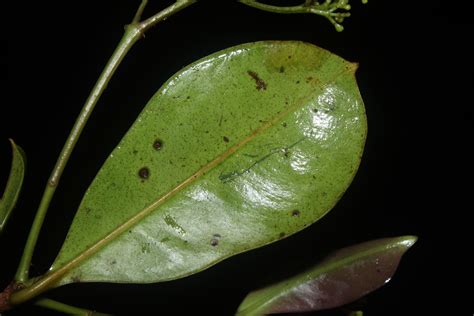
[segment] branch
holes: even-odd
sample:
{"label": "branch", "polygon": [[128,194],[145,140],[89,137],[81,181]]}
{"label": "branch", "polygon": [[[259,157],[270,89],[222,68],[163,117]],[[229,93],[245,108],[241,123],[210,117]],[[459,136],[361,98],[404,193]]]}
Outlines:
{"label": "branch", "polygon": [[139,23],[141,19],[141,17],[146,6],[148,2],[148,0],[142,0],[142,1],[132,21],[132,25],[134,23]]}
{"label": "branch", "polygon": [[[326,0],[321,3],[314,0],[306,0],[303,4],[295,6],[279,6],[264,4],[257,1],[259,0],[237,0],[240,2],[251,7],[261,10],[275,13],[288,14],[308,14],[306,13],[314,14],[326,17],[339,33],[345,28],[340,24],[344,21],[344,19],[350,16],[350,12],[344,12],[350,10],[349,0]],[[366,4],[368,0],[362,0],[362,3]]]}

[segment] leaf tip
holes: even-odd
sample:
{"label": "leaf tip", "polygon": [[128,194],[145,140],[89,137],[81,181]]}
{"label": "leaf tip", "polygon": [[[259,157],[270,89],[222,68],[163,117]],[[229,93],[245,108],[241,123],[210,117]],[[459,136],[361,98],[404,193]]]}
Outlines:
{"label": "leaf tip", "polygon": [[359,67],[359,63],[357,62],[349,62],[347,66],[346,67],[346,68],[350,73],[355,74]]}
{"label": "leaf tip", "polygon": [[8,138],[9,142],[11,143],[12,147],[15,147],[16,145],[14,141],[12,140],[14,139]]}
{"label": "leaf tip", "polygon": [[23,164],[25,164],[26,159],[26,155],[23,149],[15,143],[13,139],[9,138],[8,139],[11,145],[12,150],[12,154],[15,160],[15,155],[19,155]]}
{"label": "leaf tip", "polygon": [[400,237],[400,239],[398,243],[399,245],[404,247],[407,249],[411,248],[417,241],[418,239],[418,237],[413,235],[406,235],[408,236],[404,236]]}

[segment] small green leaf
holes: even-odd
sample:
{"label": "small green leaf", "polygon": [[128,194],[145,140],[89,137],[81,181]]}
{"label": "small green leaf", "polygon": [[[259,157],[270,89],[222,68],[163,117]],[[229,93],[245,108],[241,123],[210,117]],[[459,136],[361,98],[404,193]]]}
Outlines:
{"label": "small green leaf", "polygon": [[180,278],[200,271],[230,256],[271,243],[299,231],[318,220],[332,208],[352,181],[359,164],[366,138],[366,116],[354,75],[357,66],[318,47],[303,42],[259,42],[233,47],[213,54],[186,67],[169,79],[150,101],[131,128],[107,160],[85,194],[64,244],[49,273],[40,282],[50,282],[58,285],[76,282],[93,282],[98,281],[148,283]]}
{"label": "small green leaf", "polygon": [[416,242],[417,238],[413,236],[396,237],[371,241],[342,249],[331,255],[322,262],[310,270],[287,280],[253,292],[248,295],[241,304],[236,315],[243,316],[316,311],[336,307],[347,304],[359,298],[380,287],[389,281],[395,272],[402,255]]}
{"label": "small green leaf", "polygon": [[9,176],[5,190],[1,199],[0,200],[0,233],[3,231],[11,214],[11,213],[17,202],[21,189],[24,177],[26,157],[24,151],[18,146],[10,139],[11,144],[12,148],[12,161],[11,168]]}

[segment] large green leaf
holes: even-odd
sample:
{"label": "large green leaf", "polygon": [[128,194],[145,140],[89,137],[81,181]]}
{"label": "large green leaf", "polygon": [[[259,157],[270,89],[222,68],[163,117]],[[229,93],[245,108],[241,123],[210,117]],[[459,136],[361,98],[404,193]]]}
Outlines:
{"label": "large green leaf", "polygon": [[12,211],[16,205],[22,186],[25,172],[26,156],[22,148],[15,144],[13,140],[9,139],[12,147],[12,161],[10,173],[7,182],[5,190],[1,199],[0,200],[0,233],[3,231],[11,214]]}
{"label": "large green leaf", "polygon": [[152,98],[129,131],[107,160],[86,193],[61,250],[50,271],[40,282],[55,281],[57,285],[87,281],[132,282],[148,283],[179,278],[202,270],[230,256],[273,242],[298,231],[316,221],[332,208],[349,185],[357,170],[363,150],[366,134],[366,121],[363,103],[359,94],[354,74],[356,66],[320,48],[301,42],[259,42],[232,47],[209,56],[186,67],[173,76]]}
{"label": "large green leaf", "polygon": [[310,270],[289,279],[263,289],[252,292],[247,296],[239,307],[237,316],[252,316],[268,314],[289,313],[316,311],[341,306],[349,303],[384,285],[391,279],[397,268],[402,255],[415,243],[417,238],[413,236],[380,239],[345,248],[336,252]]}

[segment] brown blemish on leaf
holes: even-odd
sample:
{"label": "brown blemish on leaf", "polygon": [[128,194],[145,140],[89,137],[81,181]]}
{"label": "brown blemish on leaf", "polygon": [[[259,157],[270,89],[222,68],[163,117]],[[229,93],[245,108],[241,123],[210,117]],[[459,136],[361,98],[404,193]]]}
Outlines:
{"label": "brown blemish on leaf", "polygon": [[297,217],[300,215],[300,211],[296,209],[292,211],[291,214],[292,216]]}
{"label": "brown blemish on leaf", "polygon": [[306,78],[306,82],[308,83],[314,79],[312,78],[314,77],[310,76]]}
{"label": "brown blemish on leaf", "polygon": [[211,238],[210,245],[214,247],[215,247],[219,245],[219,238],[221,238],[221,235],[219,234],[214,234],[212,240]]}
{"label": "brown blemish on leaf", "polygon": [[149,178],[150,172],[148,168],[146,167],[144,167],[140,169],[138,173],[139,177],[144,180]]}
{"label": "brown blemish on leaf", "polygon": [[265,81],[262,80],[256,72],[250,70],[247,72],[250,77],[255,80],[256,84],[256,89],[260,91],[262,90],[266,90],[267,89],[267,85]]}
{"label": "brown blemish on leaf", "polygon": [[158,139],[153,143],[153,148],[156,150],[160,150],[162,147],[162,141]]}
{"label": "brown blemish on leaf", "polygon": [[223,137],[224,142],[228,143],[229,142],[229,138],[226,136]]}

